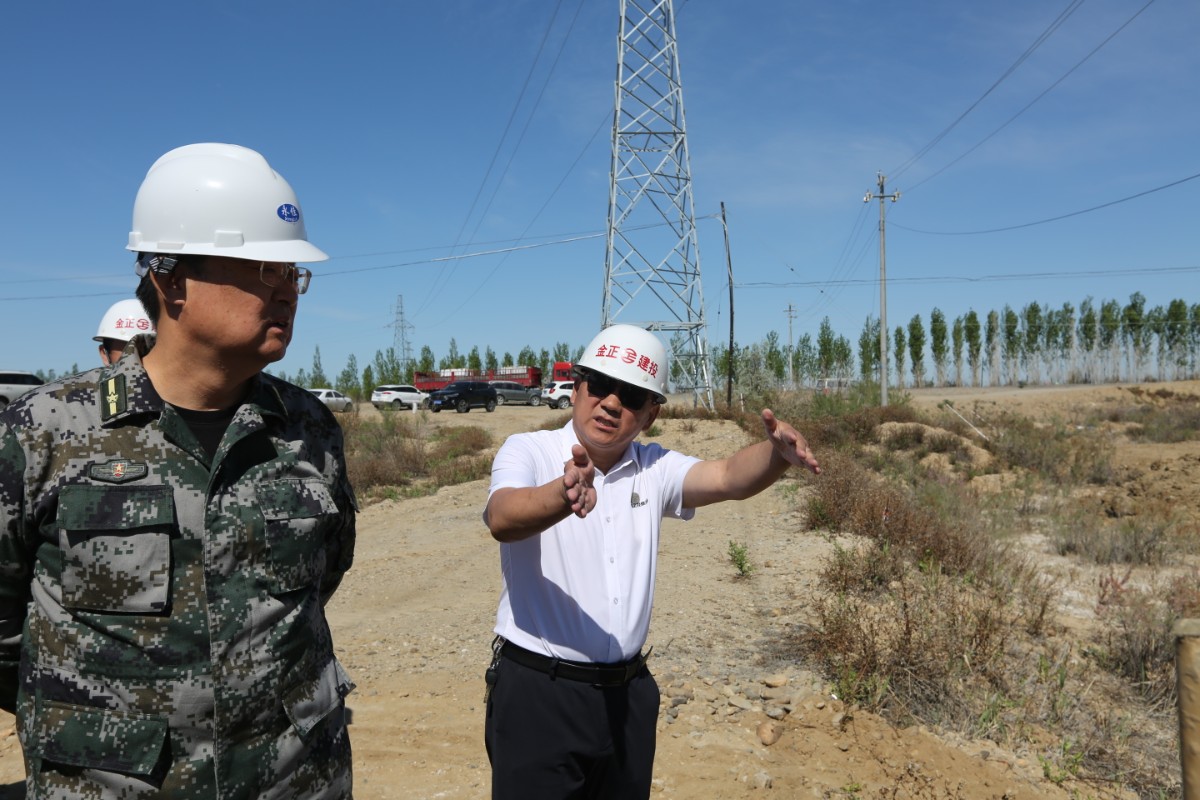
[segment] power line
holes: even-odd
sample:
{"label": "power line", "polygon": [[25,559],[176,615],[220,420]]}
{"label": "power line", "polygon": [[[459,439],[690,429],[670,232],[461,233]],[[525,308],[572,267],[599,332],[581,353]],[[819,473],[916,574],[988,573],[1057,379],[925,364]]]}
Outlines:
{"label": "power line", "polygon": [[[1069,278],[1117,276],[1155,274],[1184,274],[1200,272],[1200,265],[1183,267],[1130,267],[1106,270],[1068,271],[1025,273],[1002,273],[972,277],[960,275],[944,276],[918,276],[902,278],[889,278],[889,283],[913,283],[926,284],[949,283],[980,283],[1013,280],[1045,280]],[[825,281],[810,281],[808,282],[752,282],[735,284],[735,288],[756,289],[775,289],[779,288],[827,286]],[[875,285],[879,282],[875,279],[849,279],[838,283],[842,285]]]}
{"label": "power line", "polygon": [[91,298],[105,296],[122,296],[127,297],[131,296],[131,291],[128,289],[116,292],[91,292],[80,294],[37,296],[15,297],[0,297],[0,302],[43,300],[72,299],[81,298]]}
{"label": "power line", "polygon": [[1013,122],[1053,90],[1121,32],[1148,8],[1156,0],[1148,0],[1148,2],[1053,83],[1002,124],[973,146],[938,170],[909,187],[907,191],[911,192],[944,172],[972,153]]}
{"label": "power line", "polygon": [[[523,101],[552,30],[562,5],[562,0],[558,0],[553,13],[543,33],[538,49],[526,75],[523,84],[487,167],[456,237],[456,246],[460,243],[488,182]],[[449,282],[453,272],[437,277],[426,299],[416,310],[417,316],[433,302]],[[474,230],[478,230],[478,226],[487,212],[482,212]],[[502,180],[502,176],[497,181],[497,191]],[[537,110],[536,105],[530,115]],[[489,208],[491,203],[490,198],[488,202]]]}
{"label": "power line", "polygon": [[1066,214],[1022,224],[984,230],[952,232],[923,230],[909,227],[893,222],[894,226],[913,232],[932,235],[955,236],[988,234],[1019,229],[1061,220],[1095,211],[1122,203],[1182,184],[1200,177],[1200,173],[1192,175],[1155,188],[1147,190],[1116,200]]}
{"label": "power line", "polygon": [[[429,264],[482,256],[500,254],[555,245],[572,243],[606,236],[605,232],[582,232],[571,234],[553,234],[556,238],[531,244],[466,253],[450,256],[426,258],[391,264],[345,270],[325,271],[313,274],[318,278],[336,277],[341,275]],[[81,282],[123,277],[115,274],[85,274],[81,275],[5,280],[0,280],[0,284]],[[354,258],[435,250],[444,250],[453,246],[442,245],[376,253],[333,257],[328,263]],[[35,298],[0,298],[0,300],[41,299],[55,299],[79,296],[101,296],[95,293],[87,295],[59,295]],[[518,238],[495,240],[481,244],[525,241],[524,238],[543,238],[537,237]],[[654,227],[665,227],[668,223],[657,223],[630,228],[636,230]],[[699,220],[716,219],[719,214],[709,214],[695,217]],[[105,294],[119,294],[113,292]],[[119,293],[129,294],[125,291]]]}
{"label": "power line", "polygon": [[898,167],[891,171],[893,180],[905,172],[939,143],[972,111],[1040,47],[1082,4],[1085,0],[1072,0],[1068,5],[1001,76],[975,101],[952,122],[923,147]]}

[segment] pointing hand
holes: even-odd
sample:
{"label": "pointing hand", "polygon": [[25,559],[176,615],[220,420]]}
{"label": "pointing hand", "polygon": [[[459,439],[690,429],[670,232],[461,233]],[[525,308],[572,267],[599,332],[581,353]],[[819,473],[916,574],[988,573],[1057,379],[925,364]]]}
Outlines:
{"label": "pointing hand", "polygon": [[804,437],[793,427],[787,423],[777,419],[770,409],[765,409],[761,412],[767,438],[772,444],[777,452],[789,463],[809,469],[815,474],[820,474],[819,464]]}
{"label": "pointing hand", "polygon": [[572,459],[564,464],[563,489],[563,499],[569,506],[572,513],[581,518],[585,517],[596,505],[596,492],[593,486],[595,468],[586,451],[581,445],[576,444],[572,448]]}

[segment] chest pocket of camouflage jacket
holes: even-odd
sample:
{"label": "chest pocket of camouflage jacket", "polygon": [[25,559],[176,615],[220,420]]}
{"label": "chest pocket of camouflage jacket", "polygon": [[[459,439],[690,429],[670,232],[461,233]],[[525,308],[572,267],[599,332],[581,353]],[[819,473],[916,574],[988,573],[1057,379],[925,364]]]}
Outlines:
{"label": "chest pocket of camouflage jacket", "polygon": [[257,498],[265,523],[267,547],[266,570],[271,591],[281,593],[317,584],[325,570],[326,540],[337,520],[338,510],[327,486],[319,479],[284,479],[264,482],[256,487]]}
{"label": "chest pocket of camouflage jacket", "polygon": [[172,490],[166,486],[120,486],[70,485],[60,490],[58,511],[59,543],[62,554],[61,586],[64,607],[84,610],[143,614],[160,613],[168,608],[170,579],[170,534],[174,521]]}

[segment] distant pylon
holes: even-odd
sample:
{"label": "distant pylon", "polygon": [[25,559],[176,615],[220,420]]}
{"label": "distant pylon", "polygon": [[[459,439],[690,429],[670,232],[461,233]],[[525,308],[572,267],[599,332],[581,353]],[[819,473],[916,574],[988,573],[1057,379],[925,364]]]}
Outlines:
{"label": "distant pylon", "polygon": [[674,391],[693,393],[693,400],[711,409],[713,402],[691,178],[672,0],[620,0],[620,23],[612,148],[602,327],[619,322],[637,325],[666,335],[671,354],[670,378]]}
{"label": "distant pylon", "polygon": [[394,349],[400,362],[402,374],[407,379],[411,379],[413,364],[411,345],[408,336],[408,330],[413,327],[405,318],[402,295],[397,295],[394,326]]}

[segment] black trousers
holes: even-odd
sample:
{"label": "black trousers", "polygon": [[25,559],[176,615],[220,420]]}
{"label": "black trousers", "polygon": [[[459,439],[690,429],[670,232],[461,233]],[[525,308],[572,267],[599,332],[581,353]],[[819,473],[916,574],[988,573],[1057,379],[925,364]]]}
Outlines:
{"label": "black trousers", "polygon": [[625,686],[601,687],[548,675],[503,658],[486,707],[485,742],[492,769],[492,800],[554,800],[572,798],[636,800],[650,796],[660,692],[652,675],[645,667]]}

